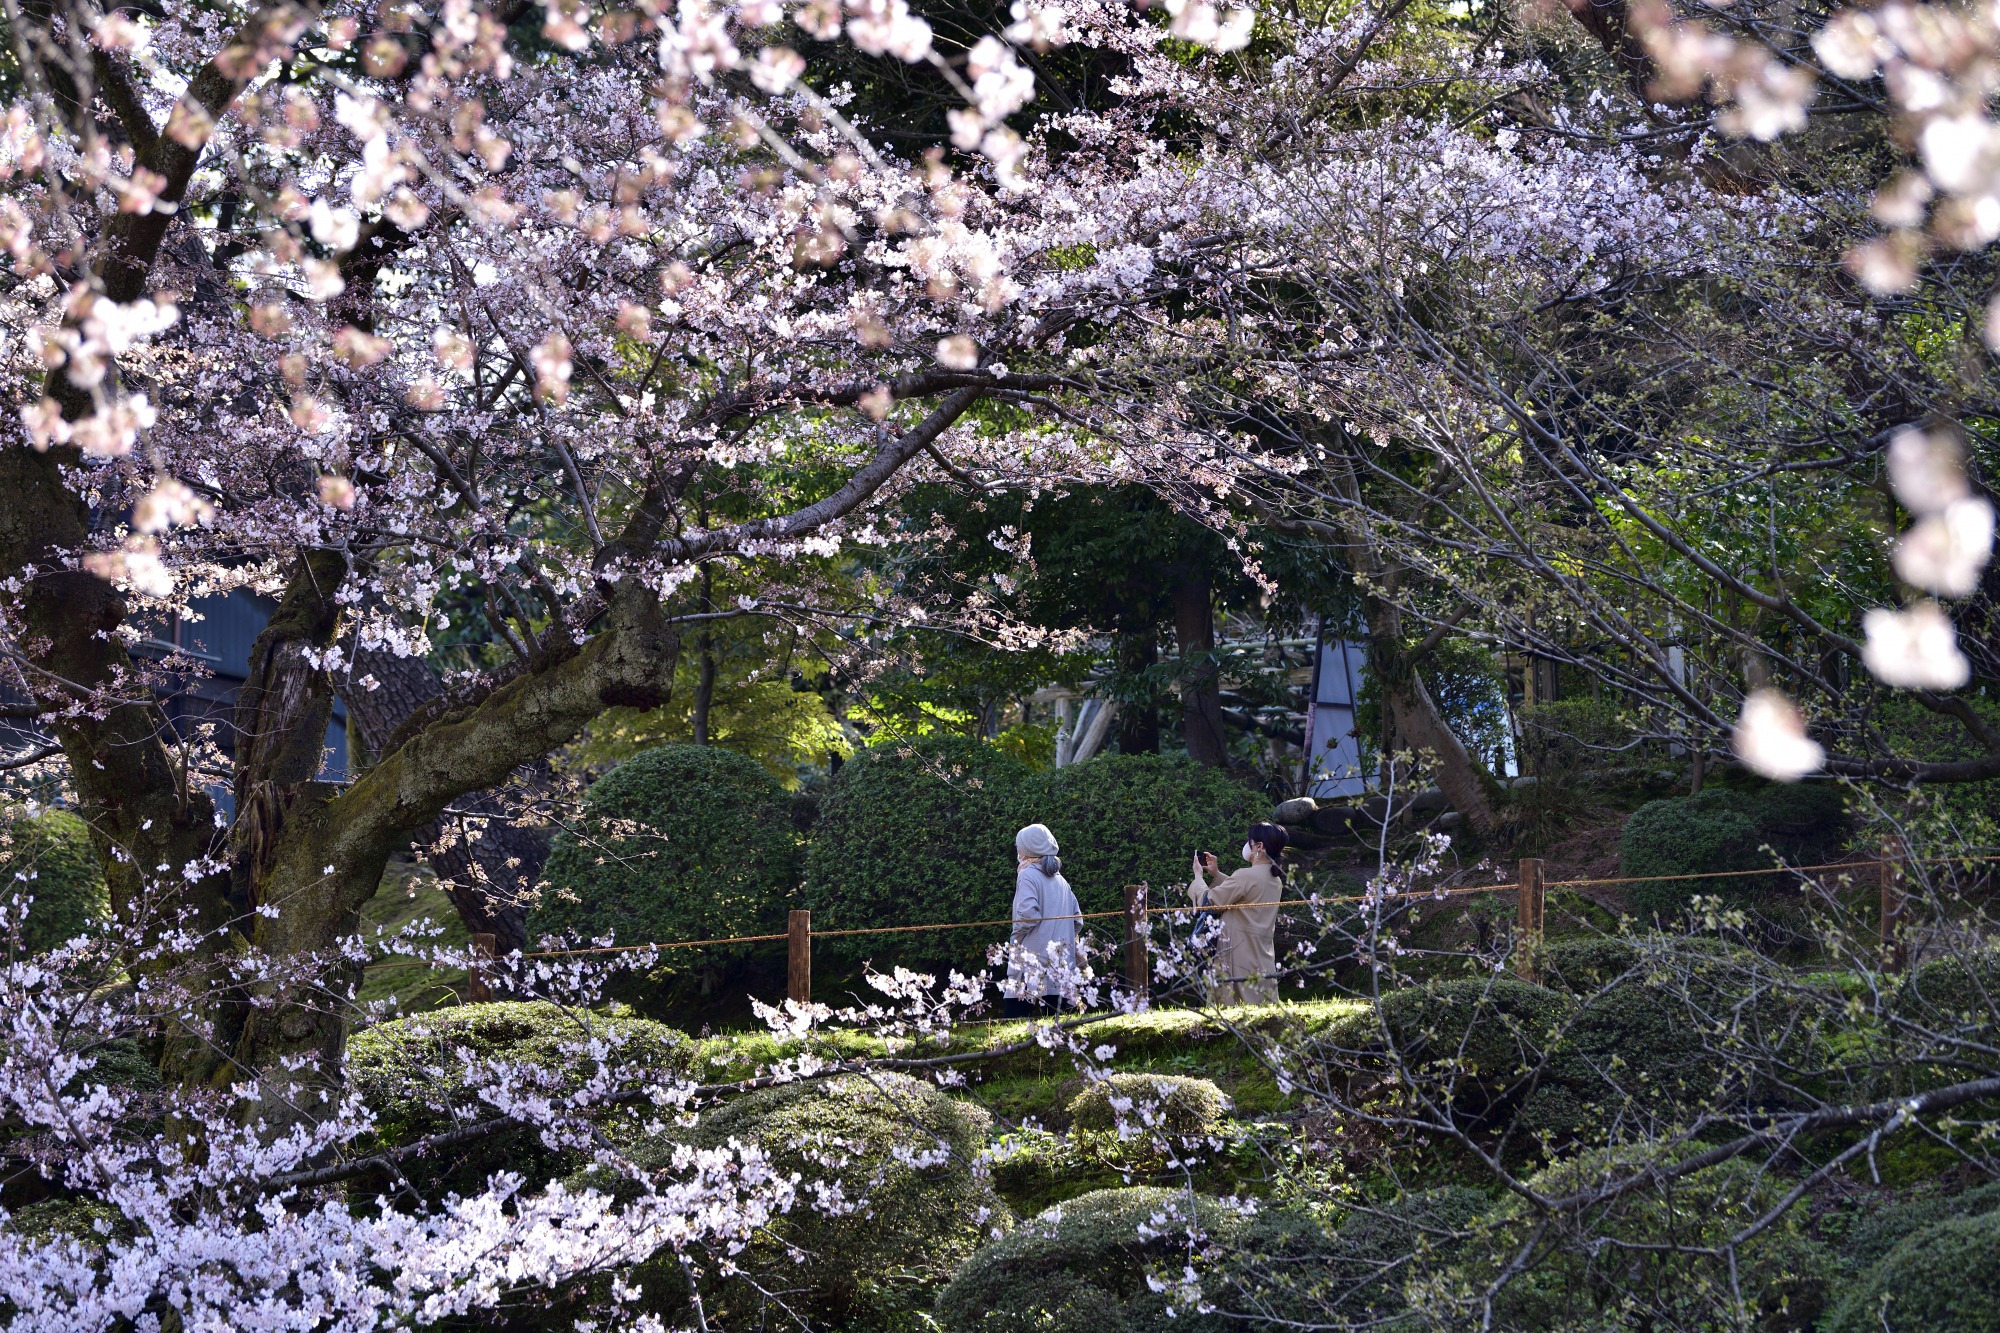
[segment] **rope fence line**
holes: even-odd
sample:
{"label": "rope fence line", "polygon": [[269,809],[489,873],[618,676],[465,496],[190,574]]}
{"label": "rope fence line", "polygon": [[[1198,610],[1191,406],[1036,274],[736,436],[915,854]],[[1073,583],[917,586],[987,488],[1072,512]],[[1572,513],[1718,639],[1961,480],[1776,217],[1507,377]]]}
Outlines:
{"label": "rope fence line", "polygon": [[[1974,857],[1882,858],[1800,866],[1775,866],[1743,870],[1549,881],[1540,879],[1540,859],[1523,857],[1515,882],[1405,893],[1378,899],[1417,902],[1485,894],[1512,893],[1520,895],[1520,923],[1524,934],[1541,935],[1544,896],[1548,889],[1602,887],[1651,882],[1728,879],[1779,874],[1800,874],[1877,869],[1883,883],[1882,932],[1887,948],[1894,918],[1900,914],[1900,876],[1907,867],[1926,864],[1983,864],[2000,862],[2000,854]],[[523,959],[586,956],[784,941],[791,944],[794,998],[808,998],[810,964],[797,956],[814,939],[943,932],[955,930],[1013,928],[1014,918],[820,930],[810,929],[810,911],[793,910],[791,928],[787,932],[693,940],[529,951],[517,955]],[[1217,905],[1152,905],[1146,902],[1147,885],[1126,886],[1126,909],[1040,918],[1045,921],[1125,920],[1128,970],[1139,990],[1138,973],[1144,965],[1144,946],[1138,935],[1146,918],[1274,907],[1278,912],[1371,901],[1378,895],[1313,896],[1270,903],[1241,903]],[[366,964],[363,971],[436,966],[425,959],[401,959]]]}

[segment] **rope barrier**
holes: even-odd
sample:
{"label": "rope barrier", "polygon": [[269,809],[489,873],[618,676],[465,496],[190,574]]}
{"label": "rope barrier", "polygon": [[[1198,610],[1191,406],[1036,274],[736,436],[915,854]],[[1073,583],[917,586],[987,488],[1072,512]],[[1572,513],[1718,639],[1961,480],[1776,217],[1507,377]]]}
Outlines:
{"label": "rope barrier", "polygon": [[[1923,864],[1980,864],[2000,862],[2000,854],[1991,856],[1910,858],[1904,861],[1862,860],[1807,866],[1777,866],[1745,870],[1667,874],[1543,882],[1542,889],[1598,887],[1681,880],[1707,880],[1779,874],[1799,874]],[[523,959],[617,954],[655,949],[681,949],[788,940],[787,932],[747,936],[524,952]],[[1279,911],[1370,901],[1371,894],[1281,900],[1275,903],[1238,903],[1208,906],[1190,905],[1145,906],[1139,914],[1167,916],[1273,907]],[[941,932],[954,930],[1012,928],[1013,918],[976,921],[912,924],[810,931],[812,939]],[[1394,895],[1397,901],[1419,901],[1492,893],[1519,892],[1519,881]],[[1125,918],[1124,910],[1039,918],[1043,921],[1083,921]],[[364,971],[400,967],[432,967],[428,961],[411,959],[366,964]]]}

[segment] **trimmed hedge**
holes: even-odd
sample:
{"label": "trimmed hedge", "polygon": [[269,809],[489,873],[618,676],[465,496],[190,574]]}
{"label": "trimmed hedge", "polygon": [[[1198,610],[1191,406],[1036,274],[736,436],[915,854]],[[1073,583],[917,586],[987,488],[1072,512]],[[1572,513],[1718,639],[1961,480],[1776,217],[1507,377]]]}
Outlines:
{"label": "trimmed hedge", "polygon": [[1118,1073],[1090,1086],[1068,1103],[1073,1128],[1086,1132],[1105,1133],[1118,1130],[1118,1117],[1111,1103],[1114,1096],[1132,1103],[1125,1116],[1127,1124],[1142,1132],[1150,1124],[1170,1135],[1188,1136],[1206,1133],[1217,1127],[1230,1103],[1214,1082],[1203,1078],[1145,1073]]}
{"label": "trimmed hedge", "polygon": [[[1030,769],[985,745],[961,737],[939,736],[872,747],[841,767],[822,802],[806,860],[805,900],[817,930],[997,919],[1009,916],[1014,885],[1013,835],[1024,819]],[[919,966],[979,956],[992,933],[975,939],[951,931],[901,936],[855,936],[815,944],[827,958],[851,961],[889,956]]]}
{"label": "trimmed hedge", "polygon": [[[974,1168],[992,1121],[982,1109],[950,1098],[928,1083],[893,1073],[771,1088],[735,1100],[703,1116],[695,1134],[702,1147],[720,1147],[732,1141],[758,1144],[783,1174],[797,1173],[806,1182],[836,1180],[855,1211],[831,1215],[815,1208],[809,1192],[738,1260],[753,1280],[726,1282],[709,1305],[727,1327],[790,1323],[781,1311],[760,1309],[765,1299],[758,1287],[777,1294],[812,1325],[881,1330],[919,1327],[931,1292],[993,1232],[1008,1224],[1007,1209]],[[925,1165],[912,1165],[897,1156],[911,1152]]]}
{"label": "trimmed hedge", "polygon": [[1842,1255],[1852,1271],[1861,1272],[1873,1267],[1897,1245],[1916,1232],[1946,1220],[2000,1211],[2000,1182],[1991,1182],[1956,1193],[1931,1189],[1891,1202],[1851,1224],[1841,1244]]}
{"label": "trimmed hedge", "polygon": [[1780,876],[1704,880],[1676,877],[1765,868],[1777,864],[1763,848],[1767,843],[1788,860],[1819,860],[1836,851],[1845,820],[1840,789],[1825,783],[1769,787],[1747,792],[1712,787],[1696,795],[1648,802],[1631,816],[1620,837],[1620,877],[1657,877],[1627,887],[1626,901],[1641,917],[1678,915],[1695,895],[1741,900],[1783,882]]}
{"label": "trimmed hedge", "polygon": [[[626,760],[592,785],[584,800],[580,828],[557,836],[545,868],[542,898],[530,917],[530,935],[572,930],[588,940],[611,935],[622,943],[781,933],[794,898],[799,866],[798,838],[792,826],[790,797],[766,770],[742,754],[715,746],[671,745],[648,750]],[[719,960],[743,957],[754,945],[666,954],[662,966],[713,970]]]}
{"label": "trimmed hedge", "polygon": [[1847,1292],[1827,1326],[1829,1333],[1875,1333],[1886,1328],[1896,1333],[1965,1333],[1969,1330],[2000,1328],[2000,1210],[1974,1216],[1951,1218],[1916,1231],[1902,1239]]}
{"label": "trimmed hedge", "polygon": [[[1677,953],[1653,959],[1661,968],[1585,994],[1523,1113],[1526,1125],[1561,1136],[1675,1120],[1701,1104],[1767,1095],[1771,1090],[1759,1067],[1769,1059],[1766,1047],[1778,1041],[1791,1048],[1811,1039],[1810,1031],[1786,1024],[1788,1011],[1777,997],[1747,1000],[1762,969],[1756,955],[1707,940],[1676,941]],[[1607,948],[1602,963],[1629,970],[1640,958],[1635,946],[1627,959]]]}
{"label": "trimmed hedge", "polygon": [[[465,1060],[514,1062],[560,1072],[561,1087],[578,1088],[597,1068],[576,1048],[595,1036],[618,1042],[614,1060],[681,1072],[692,1060],[692,1041],[676,1030],[641,1018],[589,1014],[587,1032],[575,1013],[545,1002],[494,1002],[420,1014],[356,1032],[348,1043],[348,1080],[377,1116],[383,1143],[402,1143],[492,1113],[467,1086]],[[519,1170],[533,1182],[553,1178],[565,1163],[532,1135],[514,1134],[481,1139],[451,1154],[406,1164],[405,1171],[426,1192],[478,1190],[493,1171]]]}
{"label": "trimmed hedge", "polygon": [[1552,985],[1574,994],[1589,994],[1611,984],[1632,969],[1639,960],[1639,950],[1628,941],[1613,937],[1559,940],[1547,947],[1543,969],[1546,980]]}
{"label": "trimmed hedge", "polygon": [[1546,1059],[1577,1006],[1571,996],[1510,978],[1437,980],[1388,993],[1381,1001],[1381,1023],[1409,1068],[1439,1071],[1443,1077],[1459,1079],[1461,1095],[1489,1103],[1504,1099]]}
{"label": "trimmed hedge", "polygon": [[[938,1297],[935,1316],[947,1333],[1134,1333],[1170,1327],[1204,1333],[1222,1326],[1219,1320],[1198,1315],[1169,1319],[1166,1296],[1149,1290],[1147,1275],[1161,1270],[1176,1278],[1187,1261],[1185,1226],[1191,1196],[1185,1191],[1142,1187],[1095,1191],[1049,1209],[972,1255]],[[1192,1195],[1193,1218],[1207,1235],[1228,1245],[1245,1231],[1244,1219],[1215,1199]]]}
{"label": "trimmed hedge", "polygon": [[[1734,1233],[1769,1210],[1785,1191],[1786,1183],[1750,1162],[1736,1160],[1668,1182],[1653,1181],[1603,1204],[1553,1218],[1533,1213],[1517,1199],[1507,1198],[1485,1219],[1493,1240],[1459,1275],[1474,1290],[1512,1259],[1529,1232],[1539,1233],[1537,1263],[1498,1293],[1497,1326],[1512,1329],[1610,1330],[1637,1327],[1696,1330],[1752,1327],[1771,1333],[1801,1333],[1816,1326],[1836,1267],[1831,1253],[1804,1235],[1802,1210],[1793,1210],[1733,1256],[1693,1251],[1718,1248]],[[1647,1159],[1639,1150],[1591,1153],[1554,1164],[1529,1179],[1529,1187],[1546,1196],[1579,1193],[1641,1170]]]}
{"label": "trimmed hedge", "polygon": [[[1120,909],[1124,884],[1145,881],[1161,889],[1186,880],[1191,853],[1200,848],[1228,857],[1267,810],[1265,801],[1221,772],[1172,756],[1107,756],[1039,774],[984,744],[961,737],[941,736],[874,747],[842,767],[830,786],[807,854],[805,897],[817,929],[998,920],[1009,916],[1014,888],[1013,835],[1024,823],[1045,822],[1061,842],[1064,871],[1086,913]],[[832,961],[892,961],[925,968],[977,966],[1004,928],[982,932],[935,932],[898,937],[855,936],[815,945]]]}
{"label": "trimmed hedge", "polygon": [[0,812],[0,891],[10,903],[26,893],[34,899],[21,930],[21,946],[29,953],[46,952],[89,930],[110,916],[109,895],[102,869],[84,821],[68,811],[50,810],[32,818],[19,811]]}
{"label": "trimmed hedge", "polygon": [[1123,907],[1122,886],[1143,882],[1153,886],[1155,902],[1189,880],[1191,855],[1197,850],[1214,851],[1228,867],[1253,824],[1270,819],[1270,801],[1223,772],[1181,757],[1137,754],[1104,756],[1038,776],[1034,817],[1049,825],[1063,848],[1064,872],[1089,912]]}

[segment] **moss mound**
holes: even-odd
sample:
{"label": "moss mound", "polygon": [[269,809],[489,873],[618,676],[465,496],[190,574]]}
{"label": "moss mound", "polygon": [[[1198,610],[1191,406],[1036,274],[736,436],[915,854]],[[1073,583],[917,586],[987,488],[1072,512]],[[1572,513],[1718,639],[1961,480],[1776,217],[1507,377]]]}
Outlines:
{"label": "moss mound", "polygon": [[1967,1330],[2000,1328],[2000,1210],[1972,1216],[1950,1218],[1907,1235],[1871,1268],[1841,1301],[1827,1327],[1830,1333],[1962,1333]]}
{"label": "moss mound", "polygon": [[110,917],[108,889],[84,820],[66,811],[50,810],[31,817],[18,810],[0,811],[0,892],[11,903],[26,895],[34,899],[20,933],[20,946],[29,953],[46,952],[89,930]]}
{"label": "moss mound", "polygon": [[1183,1328],[1203,1332],[1217,1325],[1200,1317],[1169,1318],[1167,1296],[1150,1290],[1147,1275],[1162,1271],[1176,1278],[1188,1260],[1187,1228],[1191,1221],[1211,1238],[1229,1244],[1244,1233],[1245,1220],[1216,1200],[1153,1187],[1095,1191],[1048,1210],[974,1253],[937,1298],[937,1322],[949,1333],[1136,1333],[1144,1330]]}
{"label": "moss mound", "polygon": [[1230,1103],[1217,1084],[1204,1078],[1144,1073],[1118,1073],[1088,1087],[1068,1104],[1072,1125],[1078,1130],[1097,1133],[1118,1131],[1121,1110],[1126,1124],[1142,1132],[1155,1128],[1176,1137],[1208,1133],[1218,1125]]}
{"label": "moss mound", "polygon": [[1005,1207],[974,1168],[991,1123],[985,1111],[945,1096],[930,1084],[892,1073],[778,1087],[752,1093],[703,1116],[695,1135],[703,1146],[735,1142],[758,1145],[784,1173],[797,1172],[804,1181],[837,1181],[851,1211],[831,1213],[816,1208],[803,1190],[800,1202],[739,1260],[752,1280],[725,1283],[710,1308],[724,1310],[728,1327],[783,1319],[758,1289],[774,1294],[814,1324],[859,1329],[915,1329],[936,1285],[1008,1219]]}
{"label": "moss mound", "polygon": [[[384,1143],[402,1143],[493,1114],[473,1091],[475,1067],[484,1062],[519,1064],[550,1072],[555,1090],[578,1088],[600,1068],[582,1047],[592,1039],[612,1043],[612,1061],[672,1072],[683,1072],[691,1062],[692,1042],[683,1033],[641,1018],[581,1013],[541,1002],[497,1002],[426,1013],[356,1032],[348,1044],[348,1079],[378,1117]],[[410,1164],[411,1180],[421,1188],[476,1190],[494,1170],[521,1170],[533,1180],[545,1180],[560,1170],[561,1160],[532,1137],[516,1134],[487,1138],[440,1157]]]}

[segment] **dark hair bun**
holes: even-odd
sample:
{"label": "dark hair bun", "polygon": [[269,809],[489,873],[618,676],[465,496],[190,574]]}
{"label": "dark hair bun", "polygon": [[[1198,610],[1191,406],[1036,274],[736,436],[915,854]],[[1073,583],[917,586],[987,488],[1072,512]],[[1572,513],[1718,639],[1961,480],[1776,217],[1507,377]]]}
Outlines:
{"label": "dark hair bun", "polygon": [[1289,844],[1289,836],[1281,826],[1273,823],[1260,823],[1253,826],[1249,833],[1249,840],[1263,845],[1274,862],[1280,858]]}

